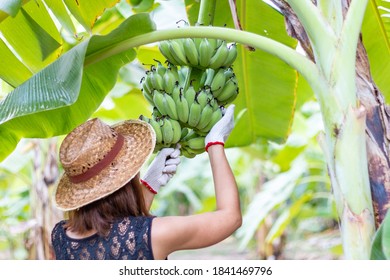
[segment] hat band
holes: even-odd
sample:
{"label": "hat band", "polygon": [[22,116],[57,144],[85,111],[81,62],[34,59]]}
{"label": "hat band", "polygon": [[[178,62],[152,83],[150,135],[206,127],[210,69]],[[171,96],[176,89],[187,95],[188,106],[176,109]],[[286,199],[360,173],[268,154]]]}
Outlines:
{"label": "hat band", "polygon": [[105,168],[110,165],[120,151],[124,143],[124,139],[123,135],[119,134],[118,135],[116,142],[112,148],[103,159],[89,169],[84,173],[77,175],[73,176],[69,176],[70,183],[71,182],[77,184],[88,180],[100,173]]}

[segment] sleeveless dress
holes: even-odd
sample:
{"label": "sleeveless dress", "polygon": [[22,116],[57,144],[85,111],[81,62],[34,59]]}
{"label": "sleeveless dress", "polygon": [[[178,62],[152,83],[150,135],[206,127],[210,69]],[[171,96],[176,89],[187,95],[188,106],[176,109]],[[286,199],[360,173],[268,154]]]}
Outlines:
{"label": "sleeveless dress", "polygon": [[85,238],[77,239],[72,238],[66,235],[66,232],[63,226],[67,222],[63,220],[57,223],[53,229],[51,236],[53,249],[57,260],[154,260],[153,253],[151,246],[151,226],[154,216],[144,217],[146,216],[133,217],[132,216],[118,220],[113,223],[107,236],[100,236],[96,234]]}

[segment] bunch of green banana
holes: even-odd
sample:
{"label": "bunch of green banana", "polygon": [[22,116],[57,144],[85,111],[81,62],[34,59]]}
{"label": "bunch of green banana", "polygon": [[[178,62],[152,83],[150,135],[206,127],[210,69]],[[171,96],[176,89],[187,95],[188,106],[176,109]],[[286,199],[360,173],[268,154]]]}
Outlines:
{"label": "bunch of green banana", "polygon": [[238,85],[236,77],[231,67],[237,56],[236,44],[228,45],[224,40],[201,38],[188,38],[162,41],[158,47],[167,60],[167,66],[156,60],[157,65],[152,65],[141,81],[141,89],[144,96],[152,106],[151,119],[141,115],[140,119],[150,123],[156,133],[156,143],[155,152],[165,147],[175,147],[177,143],[181,143],[181,152],[185,157],[192,158],[199,154],[204,152],[204,138],[211,129],[222,117],[222,109],[234,101],[238,93]]}
{"label": "bunch of green banana", "polygon": [[159,47],[160,51],[170,63],[177,65],[195,67],[201,69],[208,69],[206,68],[217,69],[223,67],[231,67],[237,56],[237,49],[236,44],[228,45],[226,41],[218,39],[198,38],[187,38],[183,39],[179,39],[164,41],[160,42]]}

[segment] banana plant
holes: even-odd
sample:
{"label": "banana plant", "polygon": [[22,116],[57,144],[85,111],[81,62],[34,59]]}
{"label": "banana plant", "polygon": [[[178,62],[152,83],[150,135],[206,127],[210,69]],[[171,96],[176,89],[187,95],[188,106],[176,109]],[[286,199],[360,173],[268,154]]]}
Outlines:
{"label": "banana plant", "polygon": [[[192,13],[198,14],[198,23],[184,28],[158,29],[149,15],[150,1],[130,1],[139,7],[145,4],[144,13],[123,16],[118,26],[105,34],[93,34],[96,20],[106,8],[114,6],[118,1],[100,0],[92,4],[81,1],[63,1],[38,0],[34,1],[2,1],[0,19],[2,64],[0,78],[13,88],[0,103],[0,134],[1,142],[0,159],[7,157],[13,150],[21,138],[45,138],[66,133],[91,116],[115,84],[118,72],[121,67],[135,59],[138,47],[168,39],[198,37],[217,38],[240,44],[240,51],[236,66],[238,79],[243,93],[236,102],[239,113],[237,125],[229,143],[230,146],[242,146],[254,143],[260,138],[283,143],[288,136],[294,111],[297,77],[305,79],[311,87],[321,107],[325,133],[320,139],[327,162],[340,220],[344,249],[346,258],[365,259],[369,257],[372,239],[386,212],[389,197],[387,151],[388,144],[387,113],[384,98],[369,72],[368,57],[378,57],[374,50],[367,56],[360,38],[362,24],[367,11],[378,11],[377,1],[362,0],[342,1],[333,0],[313,2],[309,0],[273,1],[273,8],[260,1],[237,1],[237,5],[227,5],[227,1],[202,0],[199,5],[193,1],[186,1],[191,23]],[[287,20],[289,33],[301,43],[306,54],[296,51],[296,41],[288,36],[283,27],[283,17]],[[233,11],[236,27],[241,19],[241,29],[228,25],[232,20],[226,18],[226,11]],[[377,71],[373,71],[379,85],[386,87],[388,82]],[[256,73],[259,67],[266,68],[256,79],[249,79],[249,72]],[[380,50],[387,54],[383,60],[388,60],[388,36],[387,43]],[[259,25],[253,26],[252,17],[262,18]],[[76,27],[67,11],[80,23]],[[379,18],[368,14],[369,20]],[[386,21],[379,20],[377,25],[382,25]],[[80,25],[84,31],[77,31]],[[385,8],[387,2],[381,1]]]}

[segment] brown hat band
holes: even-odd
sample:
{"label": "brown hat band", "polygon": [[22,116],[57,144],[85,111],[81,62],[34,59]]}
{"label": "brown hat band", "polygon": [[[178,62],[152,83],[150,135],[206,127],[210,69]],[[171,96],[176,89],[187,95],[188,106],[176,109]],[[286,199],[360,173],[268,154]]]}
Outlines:
{"label": "brown hat band", "polygon": [[84,173],[74,176],[69,176],[70,183],[71,182],[77,184],[86,181],[90,179],[98,174],[110,164],[115,158],[120,151],[124,143],[124,139],[123,135],[119,134],[118,135],[117,140],[112,148],[103,159],[89,169]]}

